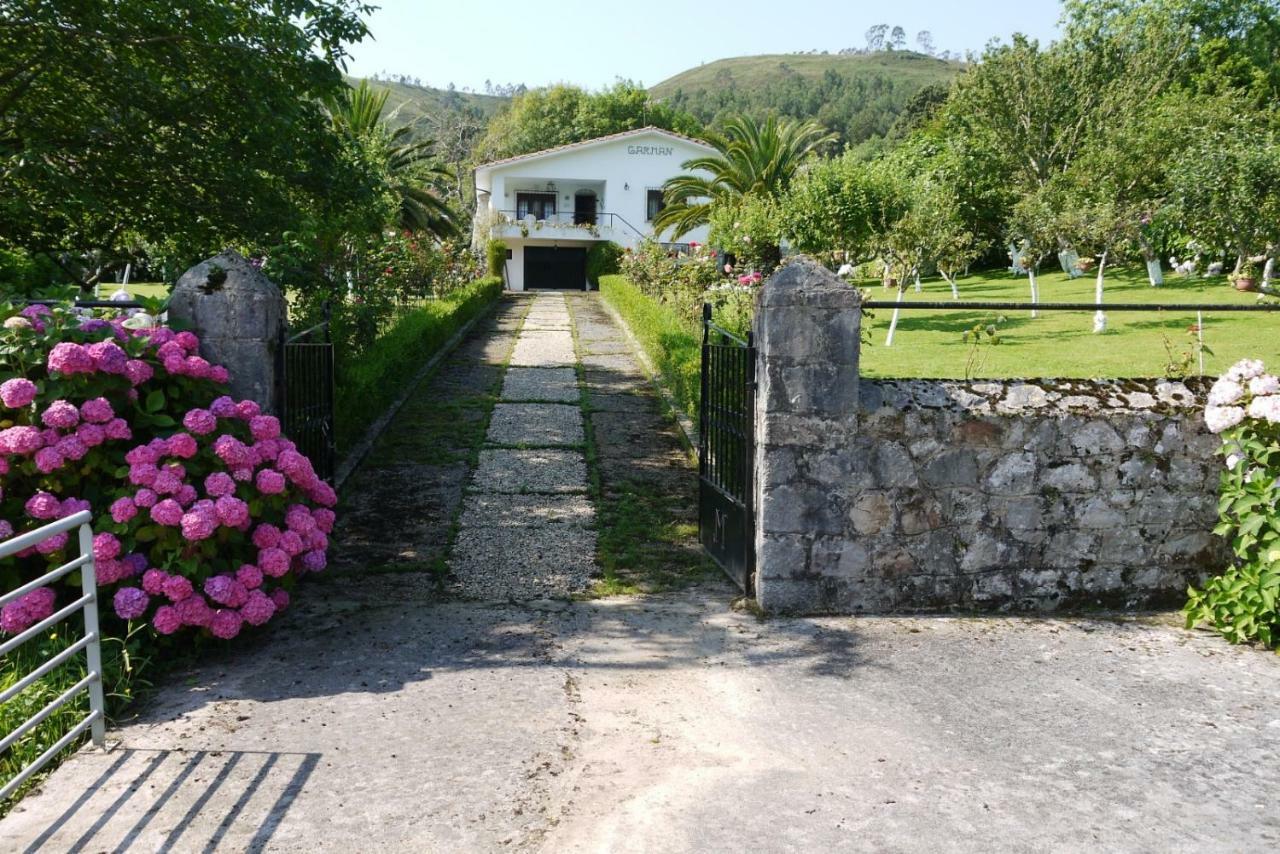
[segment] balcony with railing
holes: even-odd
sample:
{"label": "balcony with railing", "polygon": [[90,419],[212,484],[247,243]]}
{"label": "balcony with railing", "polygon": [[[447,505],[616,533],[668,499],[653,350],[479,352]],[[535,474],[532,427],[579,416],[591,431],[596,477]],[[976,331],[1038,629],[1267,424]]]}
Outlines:
{"label": "balcony with railing", "polygon": [[561,240],[611,240],[617,242],[631,242],[646,236],[645,232],[633,225],[620,215],[612,212],[594,211],[589,213],[570,211],[544,214],[526,213],[523,217],[517,210],[499,210],[493,222],[491,236],[499,239],[534,238]]}

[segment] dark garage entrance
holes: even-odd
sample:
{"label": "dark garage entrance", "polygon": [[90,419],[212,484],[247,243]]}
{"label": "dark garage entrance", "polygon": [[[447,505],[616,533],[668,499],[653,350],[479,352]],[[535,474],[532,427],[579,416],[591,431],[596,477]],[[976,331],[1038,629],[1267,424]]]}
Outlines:
{"label": "dark garage entrance", "polygon": [[583,289],[586,281],[586,249],[579,247],[537,247],[527,246],[525,250],[524,271],[524,286],[526,290],[535,289]]}

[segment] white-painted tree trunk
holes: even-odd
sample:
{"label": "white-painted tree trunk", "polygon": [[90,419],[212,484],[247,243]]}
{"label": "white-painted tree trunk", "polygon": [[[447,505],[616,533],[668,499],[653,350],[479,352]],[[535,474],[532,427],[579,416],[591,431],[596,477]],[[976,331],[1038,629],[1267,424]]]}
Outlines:
{"label": "white-painted tree trunk", "polygon": [[1095,286],[1095,302],[1098,307],[1094,315],[1093,330],[1095,334],[1104,332],[1106,328],[1106,316],[1102,308],[1104,288],[1104,274],[1108,252],[1104,249],[1098,260],[1098,268]]}
{"label": "white-painted tree trunk", "polygon": [[[1038,286],[1034,267],[1027,269],[1029,280],[1031,299],[1033,305],[1038,304]],[[1038,317],[1038,311],[1032,307],[1031,314],[1032,319]]]}
{"label": "white-painted tree trunk", "polygon": [[922,292],[922,288],[919,271],[919,268],[917,268],[913,271],[914,281],[914,287],[916,292],[918,293]]}
{"label": "white-painted tree trunk", "polygon": [[1146,264],[1149,280],[1152,287],[1158,287],[1164,284],[1162,268],[1159,259],[1147,260]]}
{"label": "white-painted tree trunk", "polygon": [[[899,319],[900,312],[900,308],[895,307],[891,319],[890,325],[885,342],[885,347],[892,346],[893,341]],[[900,283],[897,292],[896,302],[901,303],[904,297],[906,288],[904,283]]]}
{"label": "white-painted tree trunk", "polygon": [[940,273],[950,286],[953,298],[959,300],[959,295],[958,288],[955,279],[955,277],[940,269]]}
{"label": "white-painted tree trunk", "polygon": [[1275,261],[1275,256],[1269,256],[1264,264],[1262,276],[1262,288],[1269,288],[1272,279],[1274,275]]}

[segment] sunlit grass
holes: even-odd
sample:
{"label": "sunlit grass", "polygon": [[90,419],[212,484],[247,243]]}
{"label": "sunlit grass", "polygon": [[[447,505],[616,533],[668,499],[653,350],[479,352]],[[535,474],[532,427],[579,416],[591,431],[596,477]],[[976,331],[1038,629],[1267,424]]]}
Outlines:
{"label": "sunlit grass", "polygon": [[[1167,365],[1189,351],[1192,373],[1198,371],[1194,312],[1108,313],[1105,333],[1093,334],[1093,312],[1044,312],[1033,320],[1027,311],[1007,312],[998,332],[1000,344],[981,344],[973,377],[1114,377],[1165,376]],[[997,320],[999,312],[980,310],[903,310],[892,347],[884,346],[892,310],[879,308],[870,322],[870,346],[864,345],[861,355],[862,374],[875,377],[964,377],[972,346],[961,338],[966,329]],[[1204,313],[1205,374],[1214,375],[1245,356],[1280,365],[1280,312],[1273,313]],[[1104,302],[1255,304],[1257,295],[1235,291],[1224,277],[1189,279],[1167,274],[1164,286],[1151,288],[1143,268],[1125,268],[1106,274]],[[1028,301],[1030,296],[1027,278],[996,272],[959,279],[960,301]],[[1061,271],[1038,276],[1041,302],[1093,302],[1094,278],[1090,276],[1069,280]],[[924,281],[921,294],[909,288],[903,302],[951,300],[950,286],[940,279]],[[897,292],[881,288],[878,282],[863,282],[871,299],[892,300]]]}

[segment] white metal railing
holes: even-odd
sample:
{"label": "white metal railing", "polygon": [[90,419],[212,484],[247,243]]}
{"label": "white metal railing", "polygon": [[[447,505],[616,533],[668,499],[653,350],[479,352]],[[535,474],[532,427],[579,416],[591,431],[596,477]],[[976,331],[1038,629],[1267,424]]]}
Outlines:
{"label": "white metal railing", "polygon": [[0,644],[0,657],[7,654],[83,609],[85,635],[0,693],[0,704],[7,703],[39,679],[84,649],[86,655],[87,675],[0,740],[1,754],[82,691],[88,691],[90,710],[86,717],[0,789],[0,802],[5,799],[56,755],[89,729],[94,746],[105,747],[105,713],[95,571],[92,547],[91,512],[81,511],[73,515],[4,541],[0,543],[0,560],[59,534],[78,528],[80,556],[11,592],[0,595],[0,608],[35,590],[48,585],[79,569],[81,573],[82,595],[76,600]]}

